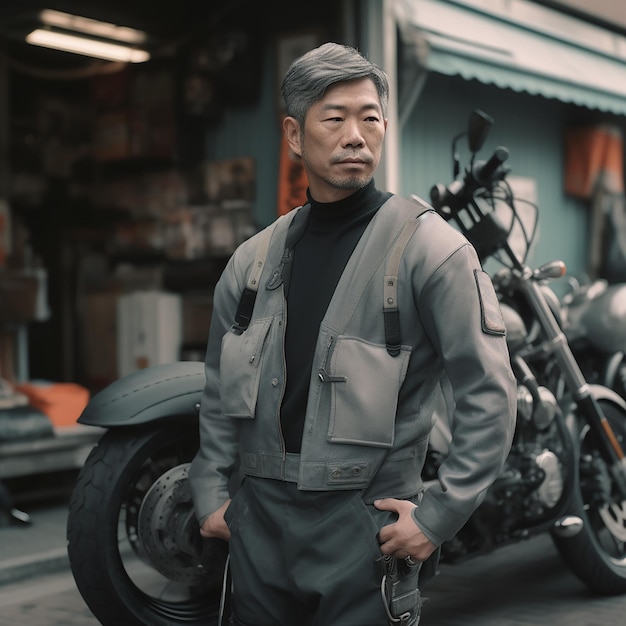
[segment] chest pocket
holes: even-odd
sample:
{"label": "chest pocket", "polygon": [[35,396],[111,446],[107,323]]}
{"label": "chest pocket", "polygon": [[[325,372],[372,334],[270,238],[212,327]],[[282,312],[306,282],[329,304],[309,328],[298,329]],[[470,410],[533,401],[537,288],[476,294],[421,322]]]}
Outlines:
{"label": "chest pocket", "polygon": [[331,396],[328,440],[332,442],[390,448],[393,444],[395,418],[397,407],[399,390],[405,378],[411,351],[406,346],[399,349],[396,356],[390,356],[386,346],[374,344],[352,337],[338,337],[324,373],[319,379],[327,381]]}
{"label": "chest pocket", "polygon": [[251,323],[245,332],[241,333],[234,327],[223,337],[220,361],[220,399],[224,415],[232,418],[247,419],[254,418],[259,388],[260,366],[271,323],[272,318],[265,318]]}
{"label": "chest pocket", "polygon": [[[320,370],[320,380],[327,383],[331,395],[328,440],[332,442],[391,448],[394,442],[395,420],[400,388],[405,378],[411,352],[411,348],[402,345],[397,297],[399,268],[403,253],[420,223],[420,216],[431,208],[425,205],[420,207],[415,216],[405,223],[399,234],[388,258],[383,281],[383,306],[385,345],[372,343],[359,338],[339,335],[335,340],[332,351],[327,358],[327,369]],[[344,320],[334,320],[335,328],[345,328]],[[368,272],[363,268],[360,274],[367,276]]]}

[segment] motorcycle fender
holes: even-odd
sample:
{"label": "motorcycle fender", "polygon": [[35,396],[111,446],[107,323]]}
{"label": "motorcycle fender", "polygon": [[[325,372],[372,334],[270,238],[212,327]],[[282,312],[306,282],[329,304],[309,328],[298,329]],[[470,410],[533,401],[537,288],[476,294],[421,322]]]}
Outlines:
{"label": "motorcycle fender", "polygon": [[603,376],[602,380],[603,384],[611,388],[613,388],[618,379],[620,368],[626,357],[625,353],[620,351],[614,353],[608,358],[604,368]]}
{"label": "motorcycle fender", "polygon": [[189,415],[197,416],[205,382],[204,362],[180,362],[153,366],[130,374],[114,382],[93,396],[79,418],[78,423],[108,428],[112,427],[131,426],[157,421],[174,416]]}
{"label": "motorcycle fender", "polygon": [[605,386],[595,384],[591,384],[590,386],[591,393],[596,400],[606,400],[614,403],[626,412],[626,400],[615,391]]}
{"label": "motorcycle fender", "polygon": [[[602,400],[614,403],[626,413],[626,400],[615,391],[605,386],[595,384],[591,384],[589,387],[591,395],[597,400]],[[578,425],[576,422],[576,418],[572,411],[564,410],[564,415],[566,415],[566,423],[574,441],[578,440],[579,434]]]}

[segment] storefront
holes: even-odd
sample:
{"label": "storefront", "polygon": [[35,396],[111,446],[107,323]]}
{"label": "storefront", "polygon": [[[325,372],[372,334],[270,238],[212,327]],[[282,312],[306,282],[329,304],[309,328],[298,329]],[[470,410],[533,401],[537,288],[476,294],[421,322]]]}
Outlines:
{"label": "storefront", "polygon": [[[3,79],[12,100],[3,102],[3,152],[8,154],[0,178],[11,190],[7,197],[17,224],[24,215],[34,230],[29,235],[49,279],[50,318],[27,321],[30,376],[82,382],[95,389],[119,374],[115,319],[119,294],[145,289],[164,289],[181,295],[182,342],[196,358],[201,352],[210,311],[210,290],[228,253],[238,241],[273,220],[281,208],[281,109],[278,85],[286,65],[298,52],[329,39],[356,45],[387,70],[397,88],[392,95],[386,150],[376,181],[381,188],[427,198],[432,185],[452,178],[451,141],[464,128],[471,110],[478,107],[496,119],[484,153],[501,144],[509,147],[511,172],[537,202],[541,212],[540,235],[533,262],[562,258],[575,276],[589,269],[591,199],[568,194],[565,185],[568,156],[567,142],[571,129],[606,126],[621,134],[626,115],[625,36],[526,0],[503,3],[493,0],[348,0],[293,12],[287,2],[275,2],[271,27],[261,32],[254,14],[243,11],[257,3],[226,2],[206,28],[174,63],[152,61],[128,71],[93,78],[48,96],[32,84],[53,88],[56,82],[29,77],[29,88],[20,89],[19,69],[5,59]],[[218,73],[205,63],[224,47],[233,51],[235,64]],[[135,354],[134,363],[147,364],[146,355]],[[89,93],[88,105],[73,90]],[[96,113],[82,126],[87,111]],[[22,243],[14,238],[13,255]]]}

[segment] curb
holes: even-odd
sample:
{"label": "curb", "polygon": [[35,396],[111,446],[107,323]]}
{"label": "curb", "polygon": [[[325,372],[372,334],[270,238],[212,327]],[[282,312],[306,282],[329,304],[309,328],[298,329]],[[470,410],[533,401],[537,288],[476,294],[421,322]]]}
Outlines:
{"label": "curb", "polygon": [[22,580],[30,577],[53,573],[65,569],[69,570],[70,566],[66,548],[58,548],[33,556],[19,557],[5,560],[0,563],[0,585],[4,585]]}

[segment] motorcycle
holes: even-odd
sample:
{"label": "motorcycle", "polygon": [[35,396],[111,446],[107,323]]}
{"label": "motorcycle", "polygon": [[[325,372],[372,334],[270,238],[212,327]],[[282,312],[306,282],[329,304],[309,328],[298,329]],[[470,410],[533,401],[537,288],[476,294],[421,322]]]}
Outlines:
{"label": "motorcycle", "polygon": [[[566,566],[597,594],[620,594],[626,592],[626,463],[623,446],[626,439],[626,401],[612,389],[587,380],[563,330],[565,319],[547,283],[566,274],[563,261],[553,261],[533,270],[524,263],[536,234],[536,227],[529,229],[521,220],[507,176],[508,149],[500,146],[486,162],[475,159],[494,120],[479,110],[472,113],[468,133],[471,160],[462,177],[458,177],[458,161],[455,155],[454,180],[450,185],[435,185],[431,190],[431,203],[440,215],[456,224],[475,247],[482,263],[490,259],[503,267],[492,276],[505,322],[512,367],[518,383],[517,424],[513,444],[503,472],[490,489],[484,501],[467,524],[443,550],[443,558],[453,560],[549,531]],[[525,239],[525,253],[514,250],[508,241],[516,224]],[[573,321],[575,307],[568,310]],[[588,315],[599,313],[595,307]]]}
{"label": "motorcycle", "polygon": [[563,330],[581,367],[587,380],[612,388],[626,398],[626,284],[610,284],[604,279],[598,279],[583,284],[572,278],[569,282],[571,289],[560,299],[560,316]]}
{"label": "motorcycle", "polygon": [[[548,303],[567,340],[572,352],[588,383],[596,383],[615,390],[622,398],[626,398],[626,284],[609,284],[607,280],[600,278],[582,283],[574,277],[568,277],[569,291],[560,297],[546,284],[541,286]],[[557,366],[545,374],[553,379],[551,386],[557,389],[557,396],[562,395],[565,383]],[[535,320],[530,323],[529,336],[541,332],[540,324]]]}
{"label": "motorcycle", "polygon": [[[614,390],[586,381],[544,293],[545,282],[562,274],[565,266],[559,261],[532,270],[519,260],[507,240],[511,230],[492,209],[499,201],[515,212],[515,203],[506,188],[508,150],[500,147],[487,162],[476,160],[493,120],[478,110],[472,114],[466,135],[472,158],[462,177],[455,157],[454,182],[431,189],[431,205],[446,219],[454,221],[476,248],[481,259],[498,259],[504,269],[493,277],[507,328],[507,340],[518,387],[517,425],[513,443],[505,468],[464,528],[442,547],[442,561],[452,563],[548,532],[567,566],[598,595],[626,593],[626,464],[623,447],[626,436],[626,403]],[[183,362],[148,368],[126,376],[94,395],[78,422],[107,428],[81,470],[70,503],[67,530],[69,560],[78,589],[92,612],[103,625],[196,625],[220,622],[226,600],[228,545],[219,539],[200,540],[187,480],[188,466],[198,447],[198,413],[204,382],[203,363]],[[423,480],[436,480],[436,467],[446,455],[446,418],[440,415],[432,437]]]}

